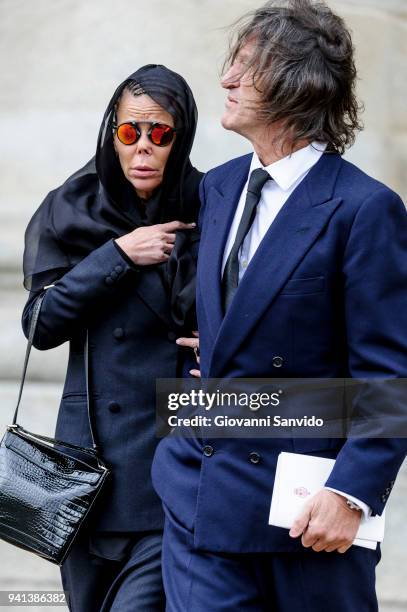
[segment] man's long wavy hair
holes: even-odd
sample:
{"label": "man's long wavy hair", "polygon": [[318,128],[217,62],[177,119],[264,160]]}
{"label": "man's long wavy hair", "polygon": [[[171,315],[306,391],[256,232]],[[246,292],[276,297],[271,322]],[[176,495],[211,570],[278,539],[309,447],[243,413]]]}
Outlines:
{"label": "man's long wavy hair", "polygon": [[253,84],[261,93],[262,101],[258,112],[268,125],[278,122],[284,126],[284,134],[288,133],[292,148],[301,140],[326,142],[335,150],[342,154],[355,141],[355,132],[362,129],[358,115],[363,106],[358,103],[355,93],[356,73],[351,36],[343,20],[332,12],[325,3],[311,0],[271,0],[262,7],[244,17],[236,23],[230,42],[229,52],[224,65],[224,72],[233,63],[241,47],[248,41],[255,41],[254,54],[244,69],[253,71]]}

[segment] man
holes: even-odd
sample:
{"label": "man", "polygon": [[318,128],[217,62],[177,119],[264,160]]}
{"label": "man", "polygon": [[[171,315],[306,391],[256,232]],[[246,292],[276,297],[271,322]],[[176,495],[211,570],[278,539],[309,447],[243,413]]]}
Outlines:
{"label": "man", "polygon": [[[345,24],[323,3],[293,0],[266,3],[240,30],[221,84],[228,92],[222,125],[250,140],[255,153],[231,161],[207,173],[201,184],[202,211],[197,293],[201,372],[204,378],[273,377],[363,378],[407,376],[407,303],[405,287],[407,276],[407,214],[398,195],[340,157],[359,129],[352,42]],[[165,439],[158,447],[153,466],[153,482],[164,503],[167,519],[162,559],[169,612],[232,611],[345,612],[378,610],[374,584],[380,552],[352,546],[362,515],[382,513],[406,451],[405,439],[242,439],[175,439]],[[277,456],[284,451],[338,458],[324,489],[314,496],[289,531],[267,525]],[[198,341],[183,339],[179,343],[191,346]]]}

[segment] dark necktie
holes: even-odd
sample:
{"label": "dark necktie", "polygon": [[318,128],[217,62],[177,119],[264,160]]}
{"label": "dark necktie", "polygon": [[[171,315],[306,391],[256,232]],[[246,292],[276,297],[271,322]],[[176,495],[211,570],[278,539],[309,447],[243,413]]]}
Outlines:
{"label": "dark necktie", "polygon": [[246,199],[244,208],[233,246],[229,254],[224,270],[222,281],[222,294],[224,311],[227,310],[233,298],[238,286],[239,278],[239,261],[238,256],[240,248],[254,220],[256,212],[256,208],[259,202],[263,186],[271,178],[267,171],[260,168],[252,171],[248,185]]}

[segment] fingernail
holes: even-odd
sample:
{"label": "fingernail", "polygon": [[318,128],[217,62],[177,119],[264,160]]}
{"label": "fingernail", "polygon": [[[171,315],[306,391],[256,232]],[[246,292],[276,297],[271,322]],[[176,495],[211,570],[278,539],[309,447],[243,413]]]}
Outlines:
{"label": "fingernail", "polygon": [[176,339],[175,343],[176,341],[176,344],[181,344],[181,340],[180,339]]}

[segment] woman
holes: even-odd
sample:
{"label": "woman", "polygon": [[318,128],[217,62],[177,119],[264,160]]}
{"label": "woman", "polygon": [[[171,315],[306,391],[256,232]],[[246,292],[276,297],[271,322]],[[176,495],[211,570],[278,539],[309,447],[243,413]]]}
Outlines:
{"label": "woman", "polygon": [[112,471],[110,488],[86,528],[81,531],[62,570],[62,578],[73,612],[108,610],[151,612],[164,609],[160,562],[163,519],[161,504],[151,485],[150,467],[156,444],[155,431],[155,378],[182,376],[184,357],[174,340],[194,328],[194,254],[197,244],[195,225],[199,206],[198,189],[201,174],[190,165],[189,156],[196,128],[197,111],[192,93],[183,78],[163,66],[148,65],[135,72],[116,89],[103,118],[95,158],[47,196],[27,227],[24,260],[25,285],[31,293],[23,314],[23,328],[27,336],[34,302],[45,291],[34,344],[38,349],[49,349],[70,340],[70,353],[67,374],[56,429],[56,438],[83,446],[91,446],[85,389],[84,346],[87,329],[89,336],[91,406],[103,457]]}

